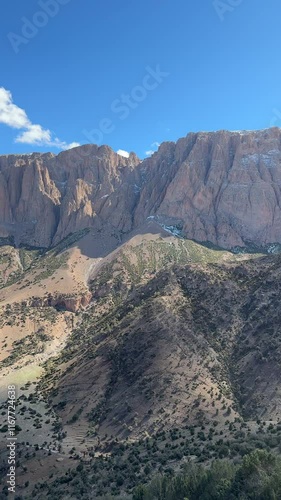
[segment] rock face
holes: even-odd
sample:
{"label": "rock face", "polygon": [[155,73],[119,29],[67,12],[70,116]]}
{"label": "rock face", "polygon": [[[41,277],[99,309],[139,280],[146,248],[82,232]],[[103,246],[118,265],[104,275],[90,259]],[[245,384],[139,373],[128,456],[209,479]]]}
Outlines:
{"label": "rock face", "polygon": [[13,236],[16,243],[47,247],[57,243],[70,233],[88,227],[98,230],[107,226],[109,231],[117,233],[121,236],[142,225],[148,217],[154,217],[162,223],[179,227],[187,237],[200,241],[208,241],[226,248],[245,245],[248,241],[259,245],[281,242],[281,129],[273,128],[267,130],[248,132],[235,132],[191,133],[176,143],[163,143],[156,154],[142,162],[132,152],[128,158],[119,156],[106,146],[88,145],[63,152],[56,156],[52,154],[12,155],[0,156],[0,236]]}
{"label": "rock face", "polygon": [[132,153],[129,158],[119,156],[106,146],[98,147],[94,145],[90,145],[63,152],[56,156],[52,154],[13,155],[0,157],[0,236],[14,236],[16,244],[22,243],[42,247],[48,247],[60,241],[70,233],[88,227],[93,227],[97,230],[107,223],[113,229],[126,232],[132,228],[132,216],[137,197],[134,188],[134,182],[139,176],[135,169],[139,162],[138,158]]}
{"label": "rock face", "polygon": [[74,296],[61,295],[55,294],[53,297],[50,293],[47,297],[41,298],[34,298],[26,302],[29,307],[52,307],[58,310],[63,310],[75,313],[85,307],[90,303],[92,297],[91,293],[86,293],[85,295],[79,296],[78,295]]}
{"label": "rock face", "polygon": [[158,153],[148,160],[147,178],[137,211],[136,220],[140,221],[143,210],[146,216],[154,214],[172,217],[182,222],[184,233],[189,237],[199,241],[209,241],[224,247],[243,246],[246,241],[261,244],[281,241],[281,212],[280,208],[281,196],[281,129],[275,129],[253,132],[224,132],[191,134],[175,143],[166,143],[161,145]]}

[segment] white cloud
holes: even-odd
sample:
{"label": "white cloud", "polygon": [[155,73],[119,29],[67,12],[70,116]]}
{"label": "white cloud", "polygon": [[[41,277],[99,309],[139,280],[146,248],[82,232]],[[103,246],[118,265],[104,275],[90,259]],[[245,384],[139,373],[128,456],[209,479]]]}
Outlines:
{"label": "white cloud", "polygon": [[0,90],[0,122],[14,128],[18,129],[22,128],[26,128],[31,125],[31,123],[28,118],[24,110],[13,104],[11,92],[1,87]]}
{"label": "white cloud", "polygon": [[62,149],[72,149],[76,147],[79,147],[81,144],[77,142],[74,142],[67,144],[64,142],[62,142],[61,145]]}
{"label": "white cloud", "polygon": [[119,149],[117,152],[117,154],[126,158],[129,158],[130,154],[129,152]]}
{"label": "white cloud", "polygon": [[51,140],[51,133],[49,130],[45,130],[39,125],[35,125],[31,124],[27,129],[27,130],[21,133],[16,137],[15,141],[19,143],[34,144],[39,144],[46,143],[50,144]]}
{"label": "white cloud", "polygon": [[145,152],[146,156],[150,156],[154,154],[159,147],[160,145],[160,143],[156,141],[150,145],[152,149],[151,149]]}
{"label": "white cloud", "polygon": [[79,143],[75,142],[69,144],[56,138],[53,138],[50,130],[44,129],[41,125],[32,123],[29,119],[25,111],[13,103],[12,95],[10,91],[0,86],[0,122],[12,128],[19,129],[23,129],[23,131],[16,137],[15,142],[20,143],[43,146],[52,146],[64,150],[79,146]]}

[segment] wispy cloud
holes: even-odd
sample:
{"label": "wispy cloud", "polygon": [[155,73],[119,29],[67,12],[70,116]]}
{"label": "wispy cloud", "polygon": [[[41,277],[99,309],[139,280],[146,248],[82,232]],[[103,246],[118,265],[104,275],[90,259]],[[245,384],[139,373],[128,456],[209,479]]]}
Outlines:
{"label": "wispy cloud", "polygon": [[119,149],[117,152],[117,154],[126,158],[129,158],[130,154],[130,153],[124,150]]}
{"label": "wispy cloud", "polygon": [[160,143],[156,141],[157,142],[152,143],[151,145],[151,149],[145,152],[146,156],[150,156],[156,152],[160,145]]}
{"label": "wispy cloud", "polygon": [[80,145],[79,143],[75,142],[69,144],[53,136],[52,132],[48,129],[44,129],[41,125],[32,123],[28,117],[24,109],[21,108],[14,104],[11,92],[3,87],[0,87],[0,123],[4,124],[15,129],[22,130],[15,139],[15,142],[33,145],[55,147],[63,150],[72,148]]}

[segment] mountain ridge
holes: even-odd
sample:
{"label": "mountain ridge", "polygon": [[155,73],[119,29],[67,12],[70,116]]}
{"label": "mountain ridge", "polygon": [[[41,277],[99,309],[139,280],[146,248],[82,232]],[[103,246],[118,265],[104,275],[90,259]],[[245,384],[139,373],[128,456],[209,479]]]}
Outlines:
{"label": "mountain ridge", "polygon": [[152,156],[142,161],[133,152],[126,158],[116,153],[108,146],[85,145],[55,155],[50,153],[23,155],[6,155],[0,157],[0,237],[14,237],[16,245],[27,244],[37,247],[51,247],[70,234],[89,227],[99,230],[107,223],[109,233],[113,231],[121,238],[143,224],[148,217],[160,218],[165,225],[174,225],[182,231],[183,236],[202,242],[210,242],[224,248],[243,247],[247,242],[263,245],[281,242],[281,129],[273,128],[260,131],[232,132],[227,131],[191,133],[175,142],[164,142]]}
{"label": "mountain ridge", "polygon": [[107,146],[85,145],[54,155],[50,153],[23,155],[6,155],[0,157],[0,237],[14,236],[17,245],[24,244],[41,247],[50,247],[71,233],[89,227],[99,230],[107,223],[110,227],[108,231],[116,231],[121,236],[142,225],[148,217],[155,216],[179,226],[184,236],[201,242],[208,241],[225,248],[244,246],[246,241],[262,244],[281,243],[281,129],[273,128],[260,131],[232,132],[227,131],[191,133],[176,142],[163,142],[153,156],[142,161],[132,152],[128,158],[119,155]]}

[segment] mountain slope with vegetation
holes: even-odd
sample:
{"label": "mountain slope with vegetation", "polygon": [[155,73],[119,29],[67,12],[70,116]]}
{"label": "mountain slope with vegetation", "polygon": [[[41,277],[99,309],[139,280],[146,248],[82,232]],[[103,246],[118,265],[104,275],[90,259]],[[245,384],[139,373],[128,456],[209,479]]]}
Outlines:
{"label": "mountain slope with vegetation", "polygon": [[[154,478],[156,474],[168,478],[184,469],[187,464],[200,463],[208,468],[212,462],[223,458],[239,464],[244,455],[260,448],[278,453],[281,441],[280,408],[280,279],[281,265],[280,255],[236,254],[194,242],[172,234],[154,220],[118,244],[115,237],[109,242],[106,235],[103,243],[109,247],[103,258],[91,252],[97,235],[91,230],[74,235],[51,251],[32,254],[25,269],[1,290],[2,324],[2,412],[5,407],[5,384],[14,382],[18,383],[18,446],[20,457],[18,475],[19,493],[24,498],[61,498],[105,498],[109,495],[128,499],[137,494],[151,495],[149,487],[141,485],[150,481],[167,481]],[[229,465],[233,478],[237,469]],[[5,417],[2,429],[3,437],[6,431]],[[9,247],[11,255],[19,250]],[[1,461],[6,457],[2,449]],[[65,497],[65,483],[69,497]],[[6,256],[7,247],[1,249]]]}

